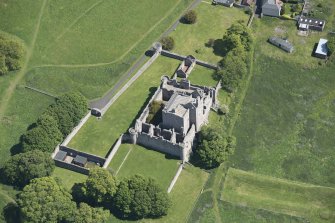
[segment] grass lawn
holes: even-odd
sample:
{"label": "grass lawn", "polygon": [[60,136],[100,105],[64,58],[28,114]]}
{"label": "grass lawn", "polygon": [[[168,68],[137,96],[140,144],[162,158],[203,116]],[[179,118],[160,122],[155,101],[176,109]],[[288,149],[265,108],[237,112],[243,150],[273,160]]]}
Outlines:
{"label": "grass lawn", "polygon": [[[166,191],[176,173],[179,166],[180,162],[177,157],[171,157],[165,154],[152,150],[147,149],[142,147],[138,145],[126,144],[122,144],[117,153],[116,157],[112,159],[110,166],[115,171],[118,178],[128,177],[133,175],[138,174],[142,175],[146,177],[151,177],[155,179]],[[118,155],[119,152],[122,155]],[[124,157],[121,160],[120,157]],[[120,164],[117,167],[116,164]],[[115,164],[113,164],[115,160]]]}
{"label": "grass lawn", "polygon": [[64,168],[56,167],[52,175],[53,177],[58,178],[61,180],[63,186],[69,190],[70,190],[75,183],[79,183],[84,182],[87,178],[87,176],[83,174],[77,173],[76,172],[65,169]]}
{"label": "grass lawn", "polygon": [[245,14],[244,11],[236,8],[230,8],[218,6],[216,7],[212,5],[202,2],[195,10],[197,14],[198,18],[196,23],[191,25],[187,24],[180,24],[175,32],[173,32],[171,36],[174,38],[176,43],[173,51],[185,55],[192,55],[199,59],[215,64],[223,58],[218,49],[214,51],[212,47],[206,47],[205,45],[209,39],[222,39],[223,36],[227,28],[233,23],[238,20],[242,20],[246,23],[248,19],[248,15]]}
{"label": "grass lawn", "polygon": [[191,84],[202,85],[206,86],[215,87],[216,86],[218,81],[213,79],[213,74],[215,74],[215,71],[211,69],[206,68],[198,65],[195,65],[195,66],[188,78],[190,80]]}
{"label": "grass lawn", "polygon": [[102,119],[98,119],[91,117],[70,143],[69,146],[80,150],[102,156],[105,156],[119,136],[128,130],[132,125],[133,120],[140,114],[142,107],[146,105],[146,101],[149,100],[151,95],[152,95],[159,85],[161,76],[166,75],[172,76],[180,61],[163,57],[159,57],[148,70],[143,73],[141,77],[123,93],[115,103],[111,106]]}
{"label": "grass lawn", "polygon": [[[258,46],[256,50],[257,54],[262,54],[273,59],[293,63],[302,68],[316,68],[320,59],[311,56],[313,52],[314,45],[319,42],[319,39],[327,36],[327,32],[317,32],[311,33],[308,37],[304,37],[297,35],[297,27],[295,21],[282,20],[268,17],[265,17],[261,19],[255,19],[253,23],[254,28],[258,30],[258,31],[254,33],[257,39],[257,44]],[[287,38],[289,42],[293,44],[294,48],[294,52],[290,54],[271,44],[267,42],[268,38],[272,36],[275,36],[283,38]]]}
{"label": "grass lawn", "polygon": [[[186,167],[182,172],[170,194],[169,194],[172,201],[172,205],[167,215],[159,219],[145,219],[137,222],[154,223],[158,223],[162,222],[167,223],[186,222],[201,191],[208,177],[208,173],[205,172],[198,168],[190,166],[186,166]],[[122,221],[112,216],[111,219],[112,222],[128,222],[126,221]]]}
{"label": "grass lawn", "polygon": [[312,222],[331,222],[335,221],[335,188],[333,188],[318,186],[280,179],[252,173],[230,168],[226,178],[221,199],[230,202],[252,207],[264,209],[277,212],[295,216],[306,217]]}

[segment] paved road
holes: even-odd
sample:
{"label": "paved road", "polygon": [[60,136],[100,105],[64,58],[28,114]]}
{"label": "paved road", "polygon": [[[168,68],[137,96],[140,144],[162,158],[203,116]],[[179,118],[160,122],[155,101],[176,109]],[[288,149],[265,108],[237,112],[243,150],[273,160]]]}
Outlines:
{"label": "paved road", "polygon": [[[140,58],[121,78],[104,96],[99,99],[95,100],[94,100],[89,103],[91,108],[96,108],[100,109],[104,108],[115,94],[119,88],[125,84],[127,80],[131,77],[134,72],[139,69],[142,64],[144,63],[147,58],[147,56],[143,54]],[[176,29],[180,22],[179,23],[180,18],[178,18],[173,25],[162,34],[162,36],[167,36]],[[192,4],[186,9],[189,10],[193,9],[203,0],[196,0],[192,2]]]}

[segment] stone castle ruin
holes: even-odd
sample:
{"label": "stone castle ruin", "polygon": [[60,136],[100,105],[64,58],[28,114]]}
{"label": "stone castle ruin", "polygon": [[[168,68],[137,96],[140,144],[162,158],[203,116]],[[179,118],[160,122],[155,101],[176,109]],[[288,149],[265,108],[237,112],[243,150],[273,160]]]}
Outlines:
{"label": "stone castle ruin", "polygon": [[217,91],[215,88],[195,85],[192,85],[189,80],[183,79],[179,82],[175,79],[171,79],[164,75],[160,86],[150,100],[148,104],[136,122],[134,127],[129,129],[129,133],[125,137],[129,143],[138,144],[145,147],[178,157],[184,162],[189,161],[196,133],[201,130],[201,126],[207,123],[210,109],[217,106]]}

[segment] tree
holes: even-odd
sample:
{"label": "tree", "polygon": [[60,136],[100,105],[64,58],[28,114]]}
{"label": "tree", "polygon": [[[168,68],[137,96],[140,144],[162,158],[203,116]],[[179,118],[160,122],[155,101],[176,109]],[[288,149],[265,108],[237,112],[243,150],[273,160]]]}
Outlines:
{"label": "tree", "polygon": [[63,138],[62,134],[58,128],[58,124],[56,120],[51,116],[47,114],[44,114],[40,116],[40,117],[37,121],[36,125],[37,126],[32,129],[27,131],[27,132],[22,138],[22,142],[23,151],[39,150],[41,151],[48,152],[52,152],[56,146],[60,143]]}
{"label": "tree", "polygon": [[20,69],[21,65],[20,66],[20,61],[24,54],[24,48],[22,44],[16,40],[7,36],[3,35],[5,34],[0,34],[0,75],[5,75],[8,71],[12,71]]}
{"label": "tree", "polygon": [[110,212],[107,210],[102,209],[104,208],[94,208],[85,203],[80,203],[79,207],[76,211],[74,216],[74,220],[69,222],[78,223],[107,223],[110,215]]}
{"label": "tree", "polygon": [[166,215],[171,203],[168,196],[166,192],[162,190],[156,182],[151,178],[145,178],[139,175],[134,175],[136,176],[121,181],[116,194],[114,198],[114,204],[117,211],[124,217],[132,218],[137,219],[149,217],[156,218],[161,216]]}
{"label": "tree", "polygon": [[198,157],[205,168],[210,168],[217,167],[227,159],[228,155],[232,154],[234,151],[236,143],[235,137],[227,136],[216,130],[208,127],[204,127],[201,131],[199,136],[200,142],[195,151],[195,153]]}
{"label": "tree", "polygon": [[175,46],[175,42],[173,38],[169,36],[165,37],[163,37],[160,41],[162,45],[162,48],[165,50],[171,51],[174,47]]}
{"label": "tree", "polygon": [[70,194],[51,177],[43,177],[41,178],[33,179],[30,184],[24,187],[23,191],[18,195],[17,202],[19,207],[20,207],[22,218],[24,222],[30,222],[34,223],[41,222],[55,223],[60,222],[66,222],[67,219],[71,219],[75,213],[76,209],[76,204],[71,200],[72,198],[71,194]]}
{"label": "tree", "polygon": [[187,11],[183,17],[183,21],[188,24],[192,24],[196,23],[197,19],[197,15],[195,11],[194,10],[190,10],[188,11]]}
{"label": "tree", "polygon": [[329,50],[329,55],[332,55],[335,51],[335,36],[329,36],[327,44],[327,46]]}
{"label": "tree", "polygon": [[40,151],[29,151],[31,152],[22,153],[12,156],[4,165],[2,170],[6,180],[9,183],[16,186],[22,187],[29,183],[33,179],[47,176],[51,175],[53,171],[55,166],[53,161],[48,153],[44,153]]}
{"label": "tree", "polygon": [[79,199],[79,201],[86,201],[93,205],[102,205],[107,207],[112,204],[112,199],[117,189],[117,181],[106,169],[98,168],[98,167],[90,170],[90,172],[86,182],[81,185],[81,188],[75,188],[74,193],[74,197]]}
{"label": "tree", "polygon": [[235,92],[238,87],[241,80],[247,73],[247,66],[246,61],[247,57],[245,51],[241,48],[236,48],[231,51],[220,61],[220,65],[223,69],[218,71],[218,75],[221,76],[223,88],[230,92]]}
{"label": "tree", "polygon": [[253,42],[253,38],[251,32],[246,25],[245,26],[242,22],[238,22],[233,24],[227,29],[227,34],[225,35],[229,36],[233,34],[237,35],[240,37],[242,45],[244,46],[245,50],[248,50],[249,52],[252,42]]}

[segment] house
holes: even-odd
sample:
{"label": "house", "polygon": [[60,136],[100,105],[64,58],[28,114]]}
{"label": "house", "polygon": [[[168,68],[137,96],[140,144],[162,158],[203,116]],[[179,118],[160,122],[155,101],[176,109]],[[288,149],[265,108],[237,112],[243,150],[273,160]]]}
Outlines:
{"label": "house", "polygon": [[85,166],[87,162],[87,158],[79,155],[75,155],[77,156],[73,159],[73,163],[82,167],[86,167]]}
{"label": "house", "polygon": [[270,43],[282,49],[287,52],[292,53],[294,49],[293,45],[287,40],[281,39],[283,38],[275,37],[270,37],[268,40]]}
{"label": "house", "polygon": [[282,2],[278,0],[265,0],[263,1],[262,10],[262,14],[268,16],[279,17],[280,15],[281,10]]}
{"label": "house", "polygon": [[212,3],[214,5],[223,5],[228,7],[232,7],[235,1],[233,0],[213,0]]}
{"label": "house", "polygon": [[326,21],[325,20],[310,18],[304,17],[300,17],[298,21],[298,29],[302,31],[314,30],[315,31],[320,31],[320,32],[324,30],[325,25]]}
{"label": "house", "polygon": [[189,55],[190,56],[187,56],[179,67],[176,72],[177,76],[183,78],[187,78],[190,73],[194,67],[196,62],[196,60],[193,56]]}
{"label": "house", "polygon": [[328,55],[328,49],[327,44],[328,40],[321,38],[314,53],[314,56],[322,59],[326,59]]}

